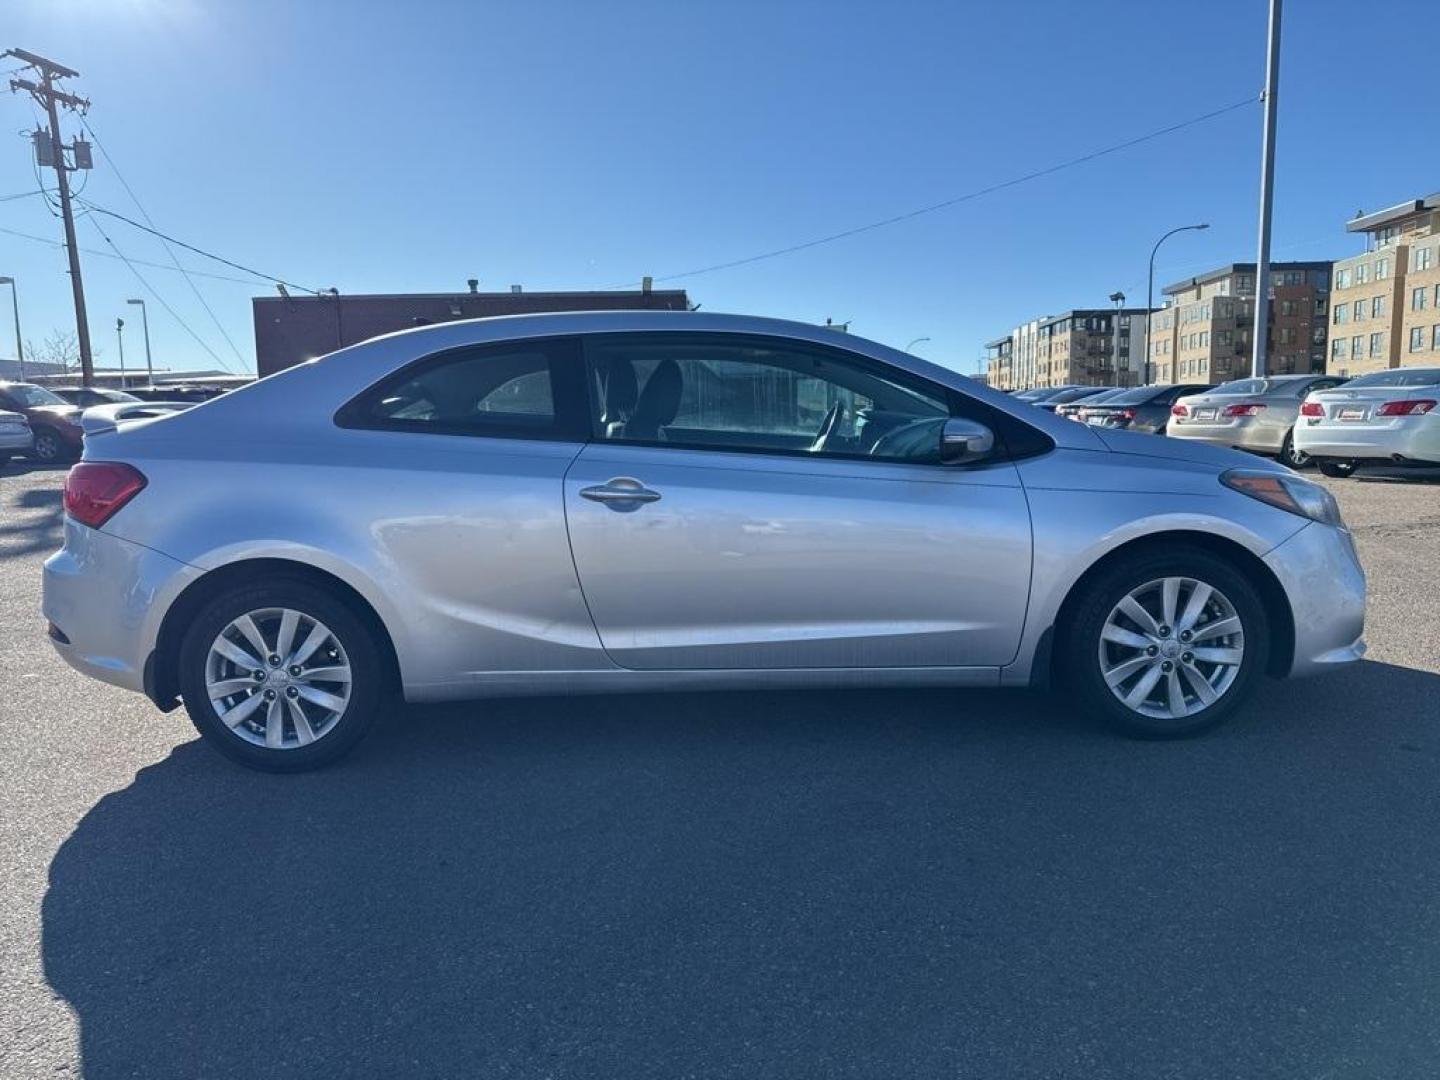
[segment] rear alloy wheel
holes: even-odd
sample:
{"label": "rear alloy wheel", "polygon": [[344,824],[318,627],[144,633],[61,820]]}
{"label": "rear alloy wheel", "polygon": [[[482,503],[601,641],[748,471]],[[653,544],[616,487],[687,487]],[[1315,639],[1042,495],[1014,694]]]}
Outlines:
{"label": "rear alloy wheel", "polygon": [[1331,478],[1346,478],[1352,476],[1356,469],[1356,463],[1352,460],[1329,460],[1317,462],[1318,468],[1322,475]]}
{"label": "rear alloy wheel", "polygon": [[209,602],[185,633],[180,654],[182,697],[195,726],[213,747],[240,764],[268,771],[303,771],[331,763],[352,748],[367,731],[377,710],[383,684],[381,654],[369,629],[347,604],[305,581],[281,581],[229,590]]}
{"label": "rear alloy wheel", "polygon": [[1157,554],[1109,570],[1086,586],[1064,640],[1072,682],[1090,708],[1129,734],[1150,738],[1168,738],[1194,734],[1220,723],[1248,696],[1268,660],[1269,630],[1261,600],[1250,582],[1227,562],[1202,550],[1184,550],[1171,554]]}
{"label": "rear alloy wheel", "polygon": [[1293,442],[1293,432],[1287,432],[1280,451],[1279,458],[1280,462],[1290,468],[1298,470],[1305,468],[1311,463],[1310,455],[1295,448]]}

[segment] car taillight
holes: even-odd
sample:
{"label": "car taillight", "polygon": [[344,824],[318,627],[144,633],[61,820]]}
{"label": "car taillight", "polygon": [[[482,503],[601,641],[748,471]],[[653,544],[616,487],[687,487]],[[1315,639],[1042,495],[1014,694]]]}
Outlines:
{"label": "car taillight", "polygon": [[1431,411],[1437,404],[1436,400],[1424,399],[1413,399],[1387,402],[1380,406],[1376,411],[1376,416],[1397,416],[1422,415]]}
{"label": "car taillight", "polygon": [[63,498],[64,511],[79,522],[92,528],[98,528],[118,511],[146,486],[146,478],[131,465],[111,462],[81,462],[71,468],[65,480]]}
{"label": "car taillight", "polygon": [[1136,416],[1136,410],[1132,408],[1125,408],[1120,411],[1119,416],[1122,419],[1128,421],[1133,421]]}
{"label": "car taillight", "polygon": [[1310,402],[1308,401],[1302,404],[1300,411],[1302,415],[1309,417],[1323,417],[1325,414],[1324,406],[1317,402]]}
{"label": "car taillight", "polygon": [[1180,404],[1176,404],[1171,407],[1171,415],[1179,417],[1184,417],[1188,415],[1188,410],[1186,406]]}
{"label": "car taillight", "polygon": [[1257,415],[1267,407],[1262,403],[1243,403],[1227,406],[1224,410],[1222,416],[1229,417],[1252,416]]}

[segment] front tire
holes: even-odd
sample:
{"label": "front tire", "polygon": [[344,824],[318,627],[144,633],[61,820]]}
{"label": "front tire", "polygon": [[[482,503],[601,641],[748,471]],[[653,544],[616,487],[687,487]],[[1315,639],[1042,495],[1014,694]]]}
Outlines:
{"label": "front tire", "polygon": [[1352,460],[1330,460],[1318,462],[1318,468],[1322,475],[1329,478],[1346,478],[1352,476],[1356,470],[1356,462]]}
{"label": "front tire", "polygon": [[56,464],[65,461],[70,455],[63,441],[55,433],[48,431],[40,431],[35,433],[31,456],[37,461],[43,464]]}
{"label": "front tire", "polygon": [[298,772],[324,767],[347,753],[368,733],[385,694],[385,669],[374,633],[345,600],[304,580],[282,579],[228,588],[210,600],[186,629],[179,650],[179,678],[182,698],[193,724],[209,744],[232,761],[264,772]]}
{"label": "front tire", "polygon": [[1204,550],[1181,547],[1171,551],[1151,553],[1117,563],[1085,582],[1060,637],[1067,680],[1085,708],[1129,736],[1163,740],[1194,735],[1224,722],[1251,695],[1268,662],[1270,629],[1262,600],[1252,583],[1231,563]]}

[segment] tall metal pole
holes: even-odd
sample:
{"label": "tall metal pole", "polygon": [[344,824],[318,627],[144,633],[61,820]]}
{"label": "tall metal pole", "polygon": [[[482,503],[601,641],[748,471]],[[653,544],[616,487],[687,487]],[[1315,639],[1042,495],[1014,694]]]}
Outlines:
{"label": "tall metal pole", "polygon": [[12,287],[12,298],[19,380],[23,382],[25,378],[23,348],[18,307],[18,287],[13,277],[0,278],[0,282],[7,283]]}
{"label": "tall metal pole", "polygon": [[1252,377],[1261,377],[1266,373],[1270,306],[1269,296],[1271,231],[1273,203],[1274,168],[1280,49],[1282,0],[1270,0],[1269,19],[1269,41],[1266,78],[1260,209],[1252,361]]}
{"label": "tall metal pole", "polygon": [[[93,361],[79,257],[79,252],[72,209],[68,174],[63,155],[55,95],[51,91],[45,98],[49,122],[49,131],[54,157],[54,166],[57,178],[77,326],[77,336],[81,367],[82,385],[89,387],[94,383]],[[47,68],[42,75],[47,92],[52,90],[50,73]]]}
{"label": "tall metal pole", "polygon": [[142,324],[145,349],[148,385],[154,387],[153,372],[153,365],[150,342],[148,331],[148,311],[143,299],[127,299],[127,304],[140,306],[142,313]]}
{"label": "tall metal pole", "polygon": [[123,333],[124,323],[123,318],[117,318],[116,323],[117,339],[119,347],[120,383],[120,387],[123,391],[126,385],[126,379],[125,364],[123,344]]}
{"label": "tall metal pole", "polygon": [[1153,247],[1149,260],[1147,282],[1147,300],[1144,327],[1145,384],[1149,385],[1154,381],[1153,362],[1151,356],[1151,320],[1154,307],[1153,296],[1154,265],[1156,255],[1160,247],[1169,237],[1184,231],[1202,231],[1209,228],[1208,222],[1174,228],[1160,237]]}

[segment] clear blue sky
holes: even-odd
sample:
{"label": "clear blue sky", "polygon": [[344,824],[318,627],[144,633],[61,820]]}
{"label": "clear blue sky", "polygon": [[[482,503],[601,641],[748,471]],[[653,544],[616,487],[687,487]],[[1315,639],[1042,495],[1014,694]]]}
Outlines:
{"label": "clear blue sky", "polygon": [[[861,225],[1035,170],[1244,98],[1263,85],[1264,1],[1072,3],[502,2],[273,2],[269,0],[9,0],[0,43],[48,55],[82,72],[70,88],[91,98],[94,129],[156,223],[170,234],[293,281],[352,292],[460,290],[472,275],[489,288],[598,288],[692,270]],[[854,332],[896,345],[929,336],[917,353],[971,371],[985,340],[1038,313],[1103,304],[1117,287],[1142,303],[1149,244],[1172,225],[1205,219],[1213,229],[1173,239],[1158,262],[1161,281],[1254,255],[1261,111],[1257,105],[1134,149],[905,223],[773,260],[678,281],[706,308],[851,323]],[[1369,5],[1313,0],[1288,5],[1284,40],[1274,257],[1326,259],[1358,250],[1342,223],[1349,215],[1440,189],[1440,141],[1434,138],[1433,0]],[[0,232],[0,273],[18,277],[27,338],[73,325],[62,252]],[[105,364],[115,362],[114,320],[130,296],[150,296],[118,260],[84,256],[91,325]],[[0,197],[33,189],[28,98],[0,93]],[[268,287],[196,278],[248,368],[254,364],[249,299]],[[240,365],[180,274],[142,266],[152,285],[220,356]],[[176,367],[215,364],[153,299],[150,304],[156,362]],[[38,197],[0,202],[0,228],[59,238],[61,228]],[[101,157],[84,193],[98,204],[138,217],[114,172]],[[120,223],[104,227],[130,258],[168,263],[158,243]],[[91,222],[80,222],[84,247],[107,248]],[[11,354],[8,312],[0,314],[0,355]],[[228,269],[185,254],[188,267],[229,275]],[[127,360],[140,357],[139,336],[127,333]]]}

